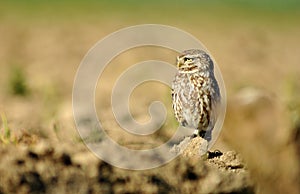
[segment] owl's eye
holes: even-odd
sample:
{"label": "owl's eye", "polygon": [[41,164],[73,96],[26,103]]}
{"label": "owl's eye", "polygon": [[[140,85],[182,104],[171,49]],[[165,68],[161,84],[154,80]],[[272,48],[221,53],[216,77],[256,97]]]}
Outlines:
{"label": "owl's eye", "polygon": [[183,58],[184,62],[189,62],[193,60],[194,59],[187,57],[185,57]]}

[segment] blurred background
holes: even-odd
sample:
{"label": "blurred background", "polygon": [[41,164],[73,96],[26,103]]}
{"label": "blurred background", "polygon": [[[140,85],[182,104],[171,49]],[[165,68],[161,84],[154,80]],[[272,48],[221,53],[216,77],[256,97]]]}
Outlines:
{"label": "blurred background", "polygon": [[[261,193],[282,192],[298,193],[300,184],[299,173],[300,145],[300,24],[300,1],[294,0],[258,0],[248,1],[236,0],[220,1],[170,0],[160,1],[156,0],[148,1],[127,0],[121,1],[72,0],[53,1],[49,2],[33,0],[23,1],[0,1],[0,111],[2,115],[2,139],[8,136],[5,125],[18,136],[21,131],[57,142],[81,142],[74,124],[72,113],[72,93],[73,81],[82,58],[95,43],[109,34],[124,27],[148,23],[170,25],[191,33],[203,43],[215,58],[222,73],[226,88],[228,104],[224,127],[215,148],[222,150],[235,150],[240,152],[248,165],[254,180],[259,184]],[[99,81],[96,94],[96,105],[99,117],[109,135],[121,144],[136,149],[154,147],[166,141],[173,133],[177,125],[172,114],[169,90],[166,86],[155,83],[146,83],[135,90],[131,99],[131,112],[138,121],[144,122],[149,119],[147,108],[154,99],[164,102],[168,112],[168,119],[161,130],[146,139],[138,139],[118,130],[119,126],[114,120],[110,105],[110,95],[114,82],[125,69],[142,60],[158,59],[174,64],[177,53],[162,48],[144,47],[130,50],[115,58],[107,68]]]}

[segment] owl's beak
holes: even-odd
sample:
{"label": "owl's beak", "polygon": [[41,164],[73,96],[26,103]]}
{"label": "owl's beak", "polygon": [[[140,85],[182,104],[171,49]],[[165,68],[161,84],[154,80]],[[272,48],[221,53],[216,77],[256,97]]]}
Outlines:
{"label": "owl's beak", "polygon": [[184,66],[184,62],[183,59],[178,56],[177,59],[177,67],[180,68],[183,64]]}

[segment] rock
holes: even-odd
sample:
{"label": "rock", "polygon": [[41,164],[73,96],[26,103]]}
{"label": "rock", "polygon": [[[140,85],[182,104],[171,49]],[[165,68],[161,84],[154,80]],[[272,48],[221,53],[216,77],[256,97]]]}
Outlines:
{"label": "rock", "polygon": [[244,165],[240,156],[234,151],[230,151],[223,153],[220,157],[216,157],[211,159],[209,159],[209,162],[214,164],[220,169],[240,169],[244,168]]}
{"label": "rock", "polygon": [[171,152],[179,153],[183,155],[185,157],[200,157],[207,153],[208,149],[208,141],[200,137],[190,138],[192,137],[185,137],[178,145],[174,145],[172,149],[171,148]]}
{"label": "rock", "polygon": [[[229,151],[223,153],[217,150],[213,152],[207,152],[207,141],[200,137],[192,138],[187,137],[180,143],[172,148],[178,152],[176,153],[182,153],[181,157],[188,159],[190,161],[185,168],[188,170],[177,170],[178,174],[184,177],[190,177],[187,179],[196,180],[202,187],[192,186],[186,186],[183,183],[183,187],[182,193],[228,193],[232,192],[239,193],[254,193],[254,189],[253,182],[251,181],[249,173],[246,169],[242,159],[240,155],[234,151]],[[200,182],[199,177],[201,177],[201,181]]]}

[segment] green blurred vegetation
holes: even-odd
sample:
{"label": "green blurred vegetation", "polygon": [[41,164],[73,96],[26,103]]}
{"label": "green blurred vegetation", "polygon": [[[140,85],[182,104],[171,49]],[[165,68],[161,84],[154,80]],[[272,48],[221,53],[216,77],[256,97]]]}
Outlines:
{"label": "green blurred vegetation", "polygon": [[8,122],[5,114],[3,112],[1,115],[2,124],[2,128],[0,130],[0,144],[8,144],[12,143],[15,144],[17,143],[17,139],[14,133],[13,135],[12,132],[8,125]]}
{"label": "green blurred vegetation", "polygon": [[228,1],[216,0],[205,1],[189,0],[182,1],[176,0],[166,0],[162,1],[156,0],[149,1],[131,0],[103,0],[105,1],[89,0],[85,1],[79,0],[45,1],[31,0],[25,1],[13,0],[11,1],[1,1],[0,12],[0,17],[10,17],[12,18],[25,15],[30,18],[38,19],[40,15],[52,18],[62,17],[70,19],[71,18],[77,19],[82,17],[93,16],[101,16],[108,14],[112,15],[116,14],[120,14],[132,17],[142,16],[140,18],[146,18],[150,15],[159,18],[164,15],[180,18],[184,16],[199,14],[223,15],[236,17],[240,15],[248,15],[252,17],[271,16],[277,15],[281,18],[287,15],[299,16],[300,8],[300,0],[226,0]]}
{"label": "green blurred vegetation", "polygon": [[298,75],[291,75],[285,84],[285,93],[286,103],[290,114],[292,129],[296,129],[300,127],[300,85]]}
{"label": "green blurred vegetation", "polygon": [[10,92],[14,95],[21,96],[26,96],[29,94],[29,90],[27,86],[27,83],[24,71],[24,69],[20,67],[22,66],[12,66],[10,74],[9,84],[9,88]]}

